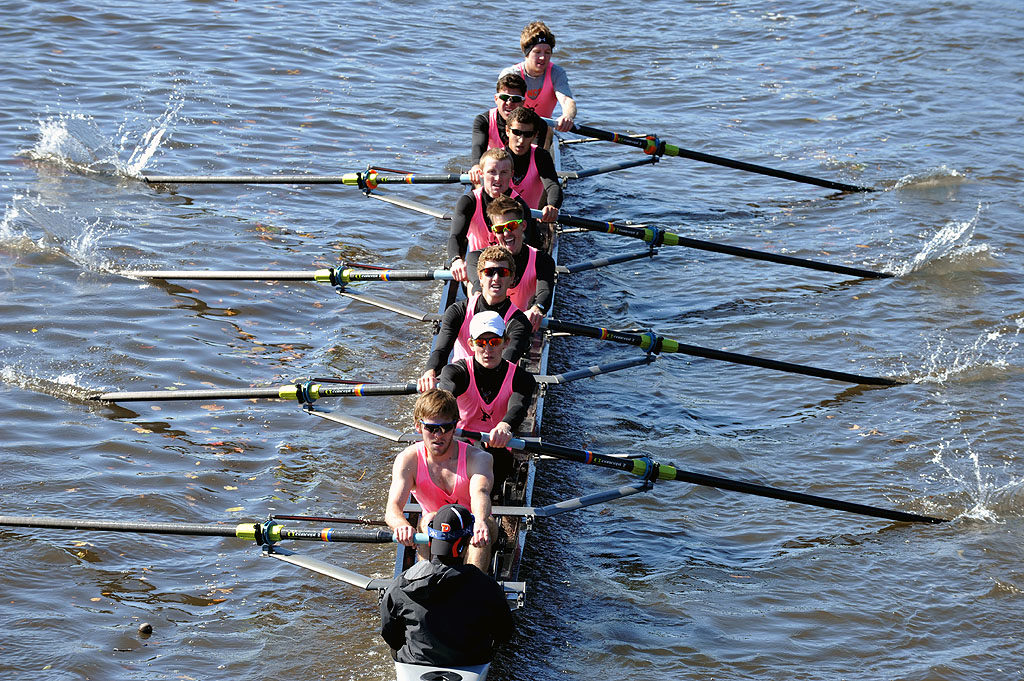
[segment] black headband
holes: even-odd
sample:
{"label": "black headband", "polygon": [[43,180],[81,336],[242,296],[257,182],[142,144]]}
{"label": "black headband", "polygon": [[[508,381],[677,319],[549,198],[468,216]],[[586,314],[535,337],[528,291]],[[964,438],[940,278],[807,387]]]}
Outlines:
{"label": "black headband", "polygon": [[524,48],[524,55],[529,53],[533,47],[540,43],[549,44],[549,42],[546,37],[542,34],[536,36],[529,41]]}

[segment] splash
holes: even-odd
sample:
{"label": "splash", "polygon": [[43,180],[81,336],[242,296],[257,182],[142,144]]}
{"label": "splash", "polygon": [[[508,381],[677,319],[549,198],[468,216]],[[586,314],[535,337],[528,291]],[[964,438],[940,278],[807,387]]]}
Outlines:
{"label": "splash", "polygon": [[32,375],[23,371],[16,365],[5,365],[0,368],[0,381],[15,388],[48,395],[64,400],[88,403],[90,398],[97,392],[77,385],[77,374],[71,373],[65,373],[52,378],[45,378]]}
{"label": "splash", "polygon": [[982,211],[982,205],[979,203],[973,216],[966,221],[950,221],[924,245],[922,249],[908,261],[901,263],[892,260],[885,269],[900,277],[922,269],[938,261],[955,263],[988,251],[987,245],[972,245],[971,242]]}
{"label": "splash", "polygon": [[[90,221],[79,215],[68,217],[61,209],[47,206],[37,197],[17,195],[7,207],[3,218],[0,222],[0,249],[15,255],[45,254],[63,257],[87,270],[96,271],[108,271],[112,266],[111,262],[102,256],[101,242],[106,237],[118,230],[98,219]],[[42,235],[34,236],[40,231]]]}
{"label": "splash", "polygon": [[20,151],[18,155],[34,160],[54,164],[62,168],[82,174],[120,176],[138,179],[142,171],[159,150],[169,131],[177,121],[184,99],[175,92],[171,97],[162,113],[149,123],[141,115],[121,123],[116,135],[105,134],[92,116],[79,113],[61,114],[39,121],[39,138],[32,148]]}
{"label": "splash", "polygon": [[985,331],[976,338],[974,342],[967,345],[947,343],[946,338],[940,338],[936,341],[926,340],[927,357],[921,375],[914,380],[918,383],[943,383],[954,378],[961,382],[992,380],[1003,377],[1016,366],[1007,359],[1016,351],[1020,344],[1019,336],[1024,328],[1024,315],[998,327]]}
{"label": "splash", "polygon": [[[1024,480],[1008,473],[1009,461],[1004,462],[1002,466],[983,463],[977,451],[965,435],[961,433],[962,445],[946,440],[940,442],[931,461],[941,469],[943,478],[954,483],[963,499],[958,505],[965,509],[958,517],[985,522],[1002,523],[1008,517],[1024,516]],[[938,482],[938,478],[932,475],[925,475],[931,482]]]}
{"label": "splash", "polygon": [[956,170],[948,168],[945,164],[923,173],[907,175],[900,179],[891,188],[895,190],[906,189],[925,189],[956,186],[962,185],[967,181],[965,176]]}

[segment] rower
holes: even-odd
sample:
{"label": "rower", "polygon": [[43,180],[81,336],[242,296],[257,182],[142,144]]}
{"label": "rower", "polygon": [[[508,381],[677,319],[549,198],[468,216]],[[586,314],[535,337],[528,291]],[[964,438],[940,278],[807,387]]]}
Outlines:
{"label": "rower", "polygon": [[[488,216],[491,222],[491,229],[498,237],[499,243],[512,253],[516,273],[508,294],[513,303],[524,312],[535,333],[541,321],[552,303],[556,266],[552,257],[546,252],[525,244],[524,238],[525,228],[522,205],[505,197],[499,197],[488,205]],[[481,252],[471,252],[467,257],[469,271],[475,274]],[[479,291],[479,280],[475,277],[470,277],[470,293]]]}
{"label": "rower", "polygon": [[513,166],[511,188],[524,199],[530,208],[542,210],[541,222],[550,223],[556,220],[562,201],[562,191],[552,158],[549,152],[535,144],[535,138],[539,129],[540,117],[529,108],[522,107],[512,112],[507,119],[506,130],[508,137],[507,148],[512,158]]}
{"label": "rower", "polygon": [[469,343],[469,328],[475,315],[488,310],[494,311],[505,321],[508,341],[504,345],[501,357],[515,364],[530,348],[532,330],[529,320],[519,308],[514,305],[507,294],[515,275],[514,257],[505,247],[494,245],[482,250],[477,261],[476,271],[481,285],[481,291],[454,303],[447,308],[443,316],[440,330],[435,340],[434,348],[428,359],[426,370],[418,380],[418,390],[424,392],[436,387],[436,379],[441,370],[448,362],[449,355],[454,353],[454,360],[474,356]]}
{"label": "rower", "polygon": [[[525,99],[526,83],[518,73],[509,73],[498,78],[494,97],[495,107],[475,117],[473,124],[471,159],[474,165],[469,171],[470,178],[473,184],[479,184],[482,176],[479,160],[484,151],[490,148],[506,147],[508,142],[506,127],[507,116],[522,106]],[[548,130],[547,123],[540,119],[536,140],[542,145],[547,138]]]}
{"label": "rower", "polygon": [[550,61],[555,45],[555,36],[543,22],[537,21],[529,24],[522,30],[520,43],[524,56],[523,61],[503,70],[500,75],[508,73],[519,73],[525,80],[527,87],[525,106],[532,107],[541,117],[551,117],[557,102],[562,113],[556,121],[556,129],[560,131],[568,131],[572,129],[577,111],[565,70]]}
{"label": "rower", "polygon": [[[510,194],[513,166],[511,154],[503,147],[486,150],[481,157],[483,176],[481,185],[460,197],[453,213],[447,248],[448,264],[454,280],[464,282],[468,280],[465,258],[468,251],[481,250],[498,240],[489,231],[490,224],[485,209],[492,199],[498,196]],[[531,217],[526,226],[526,241],[539,247],[540,239],[536,224]],[[523,205],[529,216],[529,207],[522,198],[517,198]]]}
{"label": "rower", "polygon": [[[449,391],[434,389],[420,395],[414,406],[415,429],[424,439],[408,447],[395,458],[384,520],[394,533],[396,542],[412,547],[416,530],[405,516],[404,505],[412,493],[422,510],[420,525],[423,532],[440,507],[449,503],[458,503],[470,507],[476,520],[465,560],[483,570],[488,570],[491,544],[497,533],[497,527],[491,515],[490,493],[493,485],[493,463],[491,454],[454,439],[454,432],[459,416],[459,404]],[[421,559],[427,559],[425,551],[420,554]]]}
{"label": "rower", "polygon": [[[399,663],[438,667],[471,667],[488,664],[493,660],[495,646],[510,640],[514,631],[514,622],[502,588],[474,565],[462,563],[460,558],[472,533],[473,517],[462,505],[444,505],[433,517],[428,529],[430,560],[419,562],[401,573],[386,591],[380,605],[381,635],[392,649],[392,657]],[[428,678],[418,674],[412,678]],[[483,670],[467,670],[476,673]]]}
{"label": "rower", "polygon": [[506,342],[506,326],[501,316],[494,311],[483,311],[473,316],[469,329],[474,356],[456,360],[442,369],[437,386],[456,395],[459,411],[458,428],[488,434],[487,448],[493,456],[494,489],[500,489],[513,466],[512,453],[505,448],[525,419],[537,384],[533,375],[518,365],[503,359],[501,353]]}

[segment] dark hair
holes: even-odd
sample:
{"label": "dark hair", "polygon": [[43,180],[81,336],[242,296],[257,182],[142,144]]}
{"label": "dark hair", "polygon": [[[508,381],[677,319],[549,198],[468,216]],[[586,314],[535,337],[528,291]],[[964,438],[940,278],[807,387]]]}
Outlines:
{"label": "dark hair", "polygon": [[540,116],[531,108],[524,106],[512,111],[506,118],[506,125],[510,126],[514,123],[520,123],[532,125],[535,132],[539,130],[542,122]]}
{"label": "dark hair", "polygon": [[509,90],[515,90],[525,95],[527,88],[525,80],[517,73],[508,73],[498,78],[496,85],[496,92],[501,92],[502,89]]}

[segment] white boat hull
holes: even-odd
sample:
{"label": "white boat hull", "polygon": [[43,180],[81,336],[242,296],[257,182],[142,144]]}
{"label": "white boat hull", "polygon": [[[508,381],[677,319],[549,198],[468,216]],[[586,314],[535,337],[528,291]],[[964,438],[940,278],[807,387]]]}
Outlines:
{"label": "white boat hull", "polygon": [[448,668],[410,664],[395,662],[396,674],[397,681],[485,681],[489,668],[489,664],[466,667]]}

